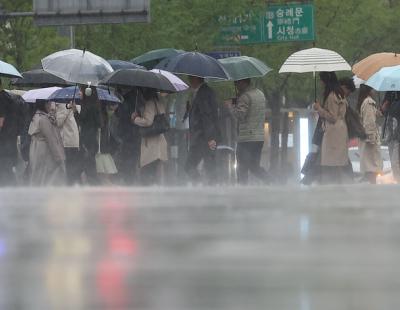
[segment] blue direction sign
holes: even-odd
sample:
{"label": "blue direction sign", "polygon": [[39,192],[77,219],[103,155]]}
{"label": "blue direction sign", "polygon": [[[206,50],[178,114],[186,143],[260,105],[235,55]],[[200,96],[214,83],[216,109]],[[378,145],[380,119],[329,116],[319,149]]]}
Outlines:
{"label": "blue direction sign", "polygon": [[232,57],[236,57],[241,56],[241,52],[239,51],[215,51],[206,53],[205,54],[212,57],[216,59],[222,59]]}

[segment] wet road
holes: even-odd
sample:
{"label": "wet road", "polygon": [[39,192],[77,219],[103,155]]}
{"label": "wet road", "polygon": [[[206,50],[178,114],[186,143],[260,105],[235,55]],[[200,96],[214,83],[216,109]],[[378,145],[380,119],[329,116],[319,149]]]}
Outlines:
{"label": "wet road", "polygon": [[201,310],[215,309],[222,310],[264,309],[279,310],[389,310],[400,309],[400,186],[350,187],[293,188],[273,189],[260,188],[168,189],[88,189],[44,190],[22,189],[0,191],[0,309],[86,309]]}

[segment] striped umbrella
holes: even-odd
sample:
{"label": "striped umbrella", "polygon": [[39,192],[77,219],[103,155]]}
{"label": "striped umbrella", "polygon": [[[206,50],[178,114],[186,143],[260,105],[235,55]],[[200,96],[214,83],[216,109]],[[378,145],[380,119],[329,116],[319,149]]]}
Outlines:
{"label": "striped umbrella", "polygon": [[286,60],[280,69],[278,73],[300,73],[313,72],[315,81],[315,100],[316,98],[316,72],[350,71],[351,71],[351,67],[342,56],[335,52],[330,50],[317,48],[311,48],[304,50],[300,51],[293,54]]}

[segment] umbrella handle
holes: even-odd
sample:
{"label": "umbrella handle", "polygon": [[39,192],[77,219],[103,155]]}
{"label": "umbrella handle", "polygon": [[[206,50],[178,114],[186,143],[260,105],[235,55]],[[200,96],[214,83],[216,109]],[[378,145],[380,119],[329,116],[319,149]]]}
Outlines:
{"label": "umbrella handle", "polygon": [[317,100],[317,80],[316,73],[315,71],[313,72],[314,78],[314,102],[318,101]]}

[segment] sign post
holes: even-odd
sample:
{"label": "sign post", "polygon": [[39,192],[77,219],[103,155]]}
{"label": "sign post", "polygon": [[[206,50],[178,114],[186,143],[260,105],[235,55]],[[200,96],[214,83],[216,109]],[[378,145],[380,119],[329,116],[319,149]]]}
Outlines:
{"label": "sign post", "polygon": [[231,20],[225,17],[220,17],[220,23],[225,25],[221,27],[221,29],[218,39],[218,45],[241,45],[248,44],[271,43],[302,41],[315,41],[314,12],[314,4],[300,4],[270,5],[261,12],[251,12],[235,18]]}

